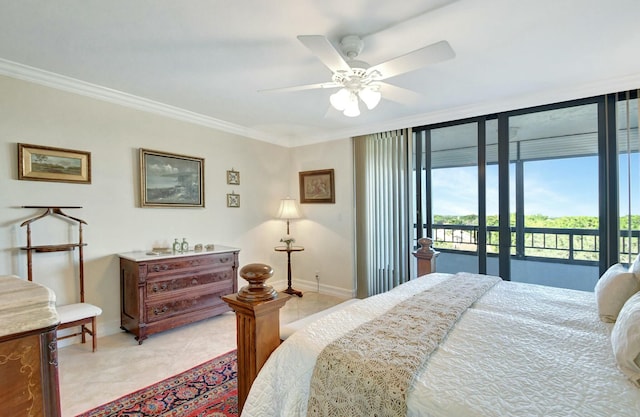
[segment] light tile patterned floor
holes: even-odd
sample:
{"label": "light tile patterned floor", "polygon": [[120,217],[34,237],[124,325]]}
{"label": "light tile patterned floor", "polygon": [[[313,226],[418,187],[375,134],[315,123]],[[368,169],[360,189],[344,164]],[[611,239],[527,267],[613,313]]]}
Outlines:
{"label": "light tile patterned floor", "polygon": [[[104,337],[98,339],[98,352],[91,353],[90,344],[76,344],[59,349],[59,364],[61,403],[63,417],[71,417],[193,367],[210,359],[236,348],[236,331],[235,314],[230,312],[216,317],[151,336],[139,345],[132,335],[125,332]],[[314,292],[306,292],[302,298],[292,297],[281,310],[281,323],[288,323],[340,303],[343,299]]]}

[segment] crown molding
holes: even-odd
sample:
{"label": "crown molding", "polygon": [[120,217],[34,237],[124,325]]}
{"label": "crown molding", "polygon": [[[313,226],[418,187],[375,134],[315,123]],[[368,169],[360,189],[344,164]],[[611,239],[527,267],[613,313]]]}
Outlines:
{"label": "crown molding", "polygon": [[302,146],[379,132],[457,120],[505,111],[513,110],[634,89],[640,87],[640,73],[557,89],[533,92],[529,94],[507,97],[489,101],[485,101],[422,114],[357,128],[345,129],[303,137],[288,137],[277,136],[176,107],[123,92],[0,58],[0,74],[27,81],[132,108],[246,137],[286,147]]}
{"label": "crown molding", "polygon": [[0,74],[57,89],[147,112],[156,114],[178,120],[196,124],[233,134],[276,144],[283,145],[279,139],[259,131],[187,110],[130,94],[117,90],[83,81],[55,73],[0,58]]}
{"label": "crown molding", "polygon": [[640,73],[556,89],[539,91],[528,94],[501,98],[494,100],[469,104],[398,119],[383,123],[372,124],[365,127],[353,128],[307,138],[304,144],[312,144],[340,138],[353,137],[369,134],[406,128],[459,120],[501,112],[521,109],[525,108],[574,100],[640,88]]}

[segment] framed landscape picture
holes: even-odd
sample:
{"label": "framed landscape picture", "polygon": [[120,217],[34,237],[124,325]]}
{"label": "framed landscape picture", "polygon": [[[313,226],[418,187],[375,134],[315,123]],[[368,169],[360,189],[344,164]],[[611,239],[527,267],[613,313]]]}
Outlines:
{"label": "framed landscape picture", "polygon": [[335,203],[334,169],[326,169],[324,170],[320,170],[299,172],[300,202],[303,203]]}
{"label": "framed landscape picture", "polygon": [[23,180],[48,181],[57,182],[82,183],[87,184],[91,183],[91,156],[90,152],[43,146],[33,145],[18,143],[18,179]]}
{"label": "framed landscape picture", "polygon": [[146,207],[204,207],[204,159],[200,158],[144,149],[140,149],[140,170],[141,206]]}

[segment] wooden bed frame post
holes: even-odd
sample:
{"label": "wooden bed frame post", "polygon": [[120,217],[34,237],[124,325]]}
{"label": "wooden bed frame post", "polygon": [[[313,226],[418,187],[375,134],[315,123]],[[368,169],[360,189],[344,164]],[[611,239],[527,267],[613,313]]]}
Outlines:
{"label": "wooden bed frame post", "polygon": [[291,296],[277,292],[270,286],[265,285],[265,281],[274,275],[271,266],[263,264],[248,264],[239,271],[240,276],[249,282],[248,286],[243,287],[238,293],[221,297],[236,312],[237,328],[238,397],[238,411],[240,415],[252,384],[261,368],[271,354],[280,344],[279,310],[288,300]]}
{"label": "wooden bed frame post", "polygon": [[435,272],[436,270],[436,259],[440,252],[435,251],[432,247],[433,240],[429,237],[426,237],[418,239],[418,244],[422,247],[412,254],[417,258],[417,275],[418,277]]}

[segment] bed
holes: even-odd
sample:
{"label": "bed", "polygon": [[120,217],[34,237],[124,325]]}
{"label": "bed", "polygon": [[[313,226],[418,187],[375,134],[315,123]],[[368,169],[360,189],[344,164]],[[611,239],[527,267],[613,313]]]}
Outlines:
{"label": "bed", "polygon": [[[426,354],[409,379],[404,405],[407,416],[484,416],[640,416],[640,372],[640,347],[640,294],[621,297],[621,282],[595,293],[503,281],[496,278],[454,320],[434,349]],[[271,354],[254,381],[242,411],[242,417],[329,415],[363,415],[363,410],[355,411],[350,404],[336,404],[342,412],[309,409],[310,394],[319,395],[312,379],[328,348],[379,317],[383,317],[422,293],[438,291],[444,286],[458,286],[461,282],[488,277],[475,274],[432,273],[404,284],[386,293],[348,304],[327,314],[292,334]],[[603,322],[601,297],[608,292],[617,294],[614,309],[620,310],[617,324]],[[635,275],[626,271],[626,292],[631,295],[640,284]],[[614,331],[625,339],[612,345],[612,332],[623,323],[628,327]],[[330,369],[329,374],[344,375],[341,366],[338,373]],[[319,401],[334,402],[330,394]],[[334,380],[328,385],[340,386],[341,380]],[[388,343],[406,347],[408,342]],[[639,354],[629,359],[630,351]],[[374,413],[379,405],[370,405]],[[359,378],[365,385],[368,378]],[[346,393],[354,386],[346,386]]]}

